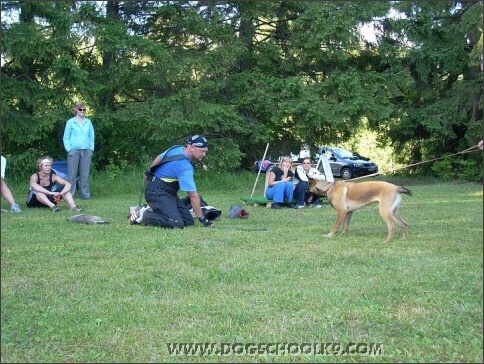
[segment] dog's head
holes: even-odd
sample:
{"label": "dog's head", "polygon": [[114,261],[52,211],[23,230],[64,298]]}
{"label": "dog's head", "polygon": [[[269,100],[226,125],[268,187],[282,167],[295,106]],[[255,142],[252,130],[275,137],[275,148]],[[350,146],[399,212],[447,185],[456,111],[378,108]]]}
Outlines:
{"label": "dog's head", "polygon": [[320,180],[308,177],[308,181],[309,183],[308,187],[308,191],[312,193],[316,196],[318,197],[325,196],[328,190],[334,182],[329,182],[325,180]]}

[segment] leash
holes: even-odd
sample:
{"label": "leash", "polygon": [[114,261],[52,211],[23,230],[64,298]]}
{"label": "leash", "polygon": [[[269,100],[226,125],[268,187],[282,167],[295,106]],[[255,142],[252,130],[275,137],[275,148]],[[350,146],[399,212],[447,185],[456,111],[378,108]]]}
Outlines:
{"label": "leash", "polygon": [[145,188],[146,181],[143,179],[140,193],[139,198],[139,204],[137,205],[142,205],[142,199]]}
{"label": "leash", "polygon": [[[387,173],[392,173],[399,170],[407,168],[416,166],[422,164],[431,162],[449,157],[455,156],[456,155],[470,153],[475,152],[479,152],[480,150],[477,145],[476,145],[461,151],[453,154],[440,157],[408,165],[388,171]],[[381,175],[380,174],[382,173],[375,173],[367,175],[351,179],[351,181],[353,181],[358,179]]]}
{"label": "leash", "polygon": [[227,226],[219,226],[213,225],[211,228],[223,230],[229,230],[248,231],[267,231],[267,228],[243,228]]}

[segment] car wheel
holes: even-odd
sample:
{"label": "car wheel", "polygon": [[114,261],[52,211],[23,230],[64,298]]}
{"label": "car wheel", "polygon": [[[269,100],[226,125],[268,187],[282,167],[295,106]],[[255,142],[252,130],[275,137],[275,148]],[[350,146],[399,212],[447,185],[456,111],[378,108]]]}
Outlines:
{"label": "car wheel", "polygon": [[344,167],[343,169],[342,167],[340,174],[342,179],[347,180],[352,178],[352,173],[350,168],[346,167]]}

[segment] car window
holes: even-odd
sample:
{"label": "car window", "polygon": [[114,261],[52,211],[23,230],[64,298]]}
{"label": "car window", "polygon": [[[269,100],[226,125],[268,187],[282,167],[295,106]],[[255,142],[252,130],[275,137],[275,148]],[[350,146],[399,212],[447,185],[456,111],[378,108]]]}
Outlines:
{"label": "car window", "polygon": [[344,149],[340,148],[337,148],[333,149],[334,154],[340,158],[349,158],[353,157],[353,153],[350,152]]}

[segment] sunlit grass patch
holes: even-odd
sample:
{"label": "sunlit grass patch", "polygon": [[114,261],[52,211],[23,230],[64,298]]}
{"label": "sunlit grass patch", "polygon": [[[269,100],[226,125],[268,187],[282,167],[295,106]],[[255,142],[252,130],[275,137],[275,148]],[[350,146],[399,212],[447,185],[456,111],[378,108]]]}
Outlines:
{"label": "sunlit grass patch", "polygon": [[[99,362],[177,361],[209,362],[336,362],[441,361],[482,362],[482,186],[470,184],[412,184],[410,179],[404,185],[414,191],[413,197],[404,196],[399,215],[410,225],[407,241],[400,241],[401,232],[397,227],[395,238],[390,244],[382,243],[388,233],[375,204],[355,213],[347,235],[324,238],[334,223],[335,211],[323,201],[323,209],[275,210],[245,205],[251,216],[246,220],[226,218],[227,211],[252,189],[255,176],[249,173],[227,178],[222,191],[203,174],[201,193],[206,201],[224,212],[213,230],[198,225],[180,231],[129,225],[126,216],[130,207],[137,204],[139,180],[131,180],[133,193],[119,193],[129,189],[125,181],[112,184],[109,189],[93,190],[93,199],[82,202],[86,213],[100,216],[109,221],[110,225],[86,225],[67,222],[70,212],[51,213],[47,210],[25,208],[21,215],[2,213],[2,362],[48,361]],[[250,343],[384,343],[384,356],[169,356],[167,342]]]}

